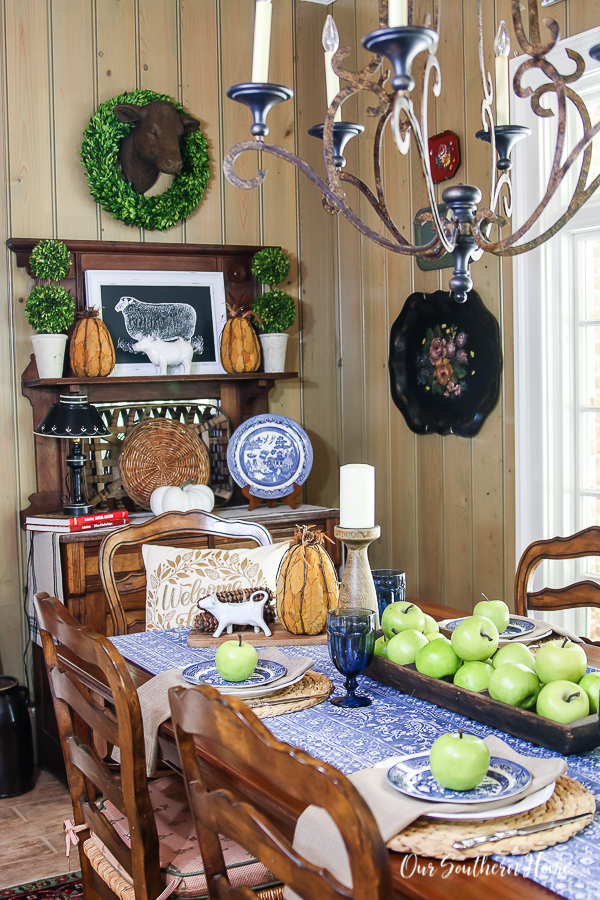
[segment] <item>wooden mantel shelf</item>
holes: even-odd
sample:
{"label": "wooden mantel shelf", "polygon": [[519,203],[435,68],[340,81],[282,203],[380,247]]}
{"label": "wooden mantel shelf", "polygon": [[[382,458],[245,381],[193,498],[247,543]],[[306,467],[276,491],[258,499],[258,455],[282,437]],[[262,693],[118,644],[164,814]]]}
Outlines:
{"label": "wooden mantel shelf", "polygon": [[298,378],[298,372],[279,372],[273,373],[254,372],[239,374],[222,374],[218,373],[204,374],[152,376],[117,376],[81,378],[73,377],[54,379],[42,379],[38,378],[23,380],[22,386],[28,388],[46,388],[75,387],[82,385],[110,386],[110,384],[145,384],[207,382],[223,382],[248,381],[257,382],[262,386],[270,381]]}

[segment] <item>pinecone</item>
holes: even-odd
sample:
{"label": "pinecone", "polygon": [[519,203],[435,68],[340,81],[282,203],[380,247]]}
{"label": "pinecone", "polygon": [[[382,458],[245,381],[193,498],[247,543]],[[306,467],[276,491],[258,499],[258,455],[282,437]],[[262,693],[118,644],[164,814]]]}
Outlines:
{"label": "pinecone", "polygon": [[203,611],[195,617],[193,624],[193,630],[208,633],[214,633],[217,628],[217,619],[209,612]]}

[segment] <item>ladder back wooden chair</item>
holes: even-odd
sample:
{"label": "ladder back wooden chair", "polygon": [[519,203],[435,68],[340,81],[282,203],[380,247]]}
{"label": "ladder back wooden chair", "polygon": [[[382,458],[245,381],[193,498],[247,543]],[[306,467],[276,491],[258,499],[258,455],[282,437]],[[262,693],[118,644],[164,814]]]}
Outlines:
{"label": "ladder back wooden chair", "polygon": [[112,625],[112,634],[125,634],[145,629],[145,599],[146,577],[141,550],[142,544],[150,543],[199,549],[225,545],[234,547],[251,544],[266,546],[272,543],[271,535],[262,525],[247,521],[227,519],[211,514],[193,510],[185,513],[165,513],[142,523],[130,524],[108,534],[100,545],[99,558],[100,578],[108,604]]}
{"label": "ladder back wooden chair", "polygon": [[[190,690],[172,688],[169,692],[172,716],[183,773],[205,863],[211,900],[243,900],[252,896],[247,890],[231,888],[218,837],[224,832],[267,866],[273,874],[305,900],[388,900],[392,893],[388,853],[373,816],[364,799],[348,779],[334,767],[276,739],[262,722],[237,698],[222,695],[212,687],[203,686]],[[339,829],[348,852],[353,882],[353,890],[343,887],[328,871],[313,865],[297,853],[273,813],[272,798],[299,814],[311,804],[326,809]],[[210,760],[223,760],[231,773],[243,774],[244,784],[253,784],[252,804],[242,801],[231,792],[236,777],[212,764]]]}
{"label": "ladder back wooden chair", "polygon": [[[152,781],[147,778],[143,727],[137,694],[125,661],[109,640],[77,622],[60,601],[41,592],[34,598],[74,812],[74,821],[66,831],[73,844],[78,843],[84,893],[87,900],[98,896],[106,900],[164,900],[167,896],[191,898],[207,897],[206,878],[183,780],[178,774]],[[282,894],[270,872],[230,840],[223,846],[235,882],[257,888],[250,896],[272,900]],[[104,703],[93,689],[93,676],[106,687]],[[121,749],[120,769],[109,761],[114,745]]]}
{"label": "ladder back wooden chair", "polygon": [[529,610],[560,610],[578,607],[600,606],[600,584],[589,580],[581,581],[562,588],[550,588],[546,587],[534,592],[528,589],[532,578],[539,565],[545,560],[562,560],[592,556],[600,556],[600,527],[592,526],[571,536],[554,538],[534,542],[527,547],[519,561],[515,582],[515,610],[518,615],[526,616]]}

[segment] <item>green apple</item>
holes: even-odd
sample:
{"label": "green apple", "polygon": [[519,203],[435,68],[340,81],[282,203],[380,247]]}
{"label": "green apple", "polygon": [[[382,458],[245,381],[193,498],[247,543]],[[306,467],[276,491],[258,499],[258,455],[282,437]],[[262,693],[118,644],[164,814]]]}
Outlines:
{"label": "green apple", "polygon": [[595,714],[599,712],[600,677],[600,673],[596,672],[592,672],[584,676],[579,683],[579,687],[583,688],[588,695],[589,703],[589,710],[590,714]]}
{"label": "green apple", "polygon": [[494,669],[491,676],[488,687],[489,693],[492,698],[503,702],[509,705],[525,709],[529,709],[534,706],[540,692],[540,684],[536,673],[531,669],[520,663],[506,662]]}
{"label": "green apple", "polygon": [[453,683],[458,686],[473,691],[479,691],[487,689],[493,671],[492,667],[485,662],[477,661],[470,661],[461,666],[454,676]]}
{"label": "green apple", "polygon": [[425,635],[428,641],[432,641],[434,640],[441,639],[447,641],[449,644],[450,642],[445,636],[438,632],[436,633],[429,633]]}
{"label": "green apple", "polygon": [[457,791],[465,791],[472,790],[480,784],[487,773],[490,762],[490,752],[483,740],[473,734],[464,734],[461,728],[458,733],[447,733],[436,739],[431,748],[430,755],[430,766],[433,777],[443,787]]}
{"label": "green apple", "polygon": [[471,616],[460,622],[452,634],[451,642],[456,654],[465,661],[486,660],[496,652],[498,645],[498,629],[490,620],[482,616]]}
{"label": "green apple", "polygon": [[486,617],[494,623],[499,633],[503,632],[509,624],[510,613],[509,608],[505,602],[500,600],[484,600],[477,603],[473,610],[473,615]]}
{"label": "green apple", "polygon": [[253,673],[257,665],[258,655],[253,645],[243,642],[240,633],[238,640],[224,641],[217,650],[215,660],[216,667],[219,674],[224,680],[232,682],[242,682]]}
{"label": "green apple", "polygon": [[425,622],[423,630],[423,634],[427,635],[435,633],[439,633],[439,626],[435,619],[427,614],[424,614]]}
{"label": "green apple", "polygon": [[430,641],[418,651],[415,661],[417,670],[421,673],[436,678],[442,678],[454,675],[461,666],[461,662],[449,641],[443,639]]}
{"label": "green apple", "polygon": [[567,681],[577,683],[582,679],[586,672],[587,664],[586,654],[581,645],[564,638],[547,642],[540,647],[535,659],[535,667],[539,678],[545,684],[555,681]]}
{"label": "green apple", "polygon": [[536,710],[539,715],[560,723],[566,724],[589,715],[589,700],[586,691],[576,683],[565,680],[557,680],[545,684],[540,692],[537,702]]}
{"label": "green apple", "polygon": [[507,644],[500,648],[494,656],[492,660],[492,665],[496,668],[506,663],[519,663],[526,666],[535,672],[535,659],[528,647],[521,643],[514,643],[512,644]]}
{"label": "green apple", "polygon": [[390,639],[387,645],[387,658],[393,662],[401,665],[414,663],[418,652],[422,647],[428,645],[428,641],[424,634],[415,630],[406,630],[395,635]]}
{"label": "green apple", "polygon": [[411,629],[423,632],[425,620],[423,612],[414,604],[408,601],[398,601],[388,605],[383,612],[381,619],[381,626],[385,635],[389,641],[395,633]]}
{"label": "green apple", "polygon": [[375,640],[374,650],[374,654],[383,658],[387,658],[387,651],[389,642],[384,635]]}

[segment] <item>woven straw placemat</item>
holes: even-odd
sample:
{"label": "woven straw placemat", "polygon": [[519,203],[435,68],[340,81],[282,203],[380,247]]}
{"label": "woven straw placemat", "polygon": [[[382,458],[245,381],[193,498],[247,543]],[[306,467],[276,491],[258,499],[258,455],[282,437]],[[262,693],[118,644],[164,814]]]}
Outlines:
{"label": "woven straw placemat", "polygon": [[309,668],[300,681],[266,698],[244,701],[259,718],[271,717],[286,714],[315,706],[327,699],[334,690],[334,683],[326,676]]}
{"label": "woven straw placemat", "polygon": [[513,816],[472,821],[433,820],[422,816],[402,832],[390,840],[387,846],[394,851],[438,858],[448,858],[459,860],[487,855],[519,855],[541,850],[567,840],[573,835],[590,824],[591,819],[584,819],[577,822],[540,832],[479,845],[470,849],[460,850],[453,849],[453,843],[472,837],[482,836],[497,831],[502,831],[569,817],[596,810],[596,799],[582,784],[566,776],[561,776],[556,783],[554,794],[547,802],[529,811]]}

